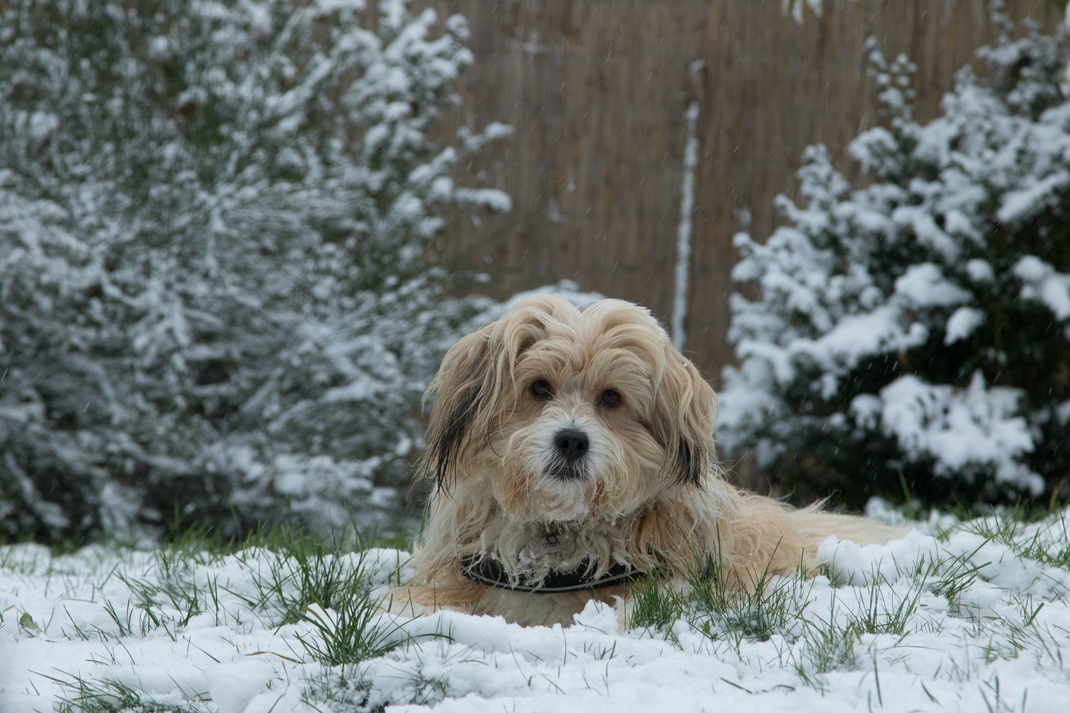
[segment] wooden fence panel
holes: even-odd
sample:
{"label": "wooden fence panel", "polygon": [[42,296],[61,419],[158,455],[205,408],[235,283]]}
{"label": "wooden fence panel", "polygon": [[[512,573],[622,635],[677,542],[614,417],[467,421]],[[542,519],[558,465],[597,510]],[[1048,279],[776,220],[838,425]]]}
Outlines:
{"label": "wooden fence panel", "polygon": [[[917,117],[929,120],[957,70],[974,59],[978,47],[993,40],[996,33],[983,0],[825,0],[820,16],[806,6],[801,23],[785,13],[783,0],[426,0],[443,15],[457,12],[468,18],[475,63],[459,82],[464,104],[447,122],[446,131],[498,121],[512,125],[516,133],[478,156],[458,180],[500,187],[514,198],[513,212],[450,226],[437,248],[444,263],[479,268],[492,279],[480,288],[501,296],[560,279],[574,279],[581,287],[644,303],[667,322],[672,304],[687,107],[693,93],[687,67],[697,60],[706,62],[698,90],[700,158],[696,179],[687,350],[715,385],[721,366],[733,357],[726,339],[729,294],[739,289],[729,278],[736,255],[731,240],[748,216],[750,230],[757,239],[766,239],[777,223],[773,197],[795,192],[795,173],[806,145],[826,143],[837,166],[855,178],[858,172],[845,155],[846,143],[875,121],[875,103],[863,48],[866,37],[877,37],[888,56],[905,53],[916,63]],[[1008,11],[1017,22],[1029,16],[1051,27],[1062,15],[1045,0],[1007,0]]]}

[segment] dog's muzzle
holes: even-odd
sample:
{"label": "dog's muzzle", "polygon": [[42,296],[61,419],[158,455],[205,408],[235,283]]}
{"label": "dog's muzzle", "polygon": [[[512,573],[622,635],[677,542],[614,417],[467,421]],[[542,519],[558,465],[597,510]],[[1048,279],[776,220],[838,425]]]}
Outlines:
{"label": "dog's muzzle", "polygon": [[573,480],[585,477],[586,471],[584,462],[590,450],[590,440],[585,431],[575,428],[564,428],[555,434],[553,440],[553,463],[549,471],[550,476],[563,480]]}

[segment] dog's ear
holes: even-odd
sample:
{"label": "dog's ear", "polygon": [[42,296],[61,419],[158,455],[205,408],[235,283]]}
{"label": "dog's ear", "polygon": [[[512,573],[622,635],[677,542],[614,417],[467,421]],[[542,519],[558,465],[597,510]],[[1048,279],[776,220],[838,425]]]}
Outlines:
{"label": "dog's ear", "polygon": [[714,441],[714,425],[717,402],[713,389],[703,378],[696,367],[673,348],[667,347],[667,363],[656,396],[655,435],[664,446],[667,454],[666,470],[680,483],[700,484],[704,475],[713,471],[716,461]]}
{"label": "dog's ear", "polygon": [[443,487],[450,473],[455,470],[458,459],[473,437],[473,425],[478,413],[486,410],[479,405],[485,401],[491,388],[489,382],[494,371],[492,365],[495,360],[491,344],[492,331],[495,325],[491,324],[461,339],[447,352],[437,374],[425,393],[425,402],[434,399],[426,432],[426,442],[418,474],[420,478],[433,477],[438,487]]}
{"label": "dog's ear", "polygon": [[508,390],[515,388],[513,373],[518,357],[545,334],[545,320],[552,319],[553,309],[561,309],[558,298],[529,298],[497,321],[463,338],[448,351],[436,376],[425,394],[425,401],[433,399],[418,478],[433,477],[440,488],[444,488],[462,463],[485,444],[502,411],[501,404]]}

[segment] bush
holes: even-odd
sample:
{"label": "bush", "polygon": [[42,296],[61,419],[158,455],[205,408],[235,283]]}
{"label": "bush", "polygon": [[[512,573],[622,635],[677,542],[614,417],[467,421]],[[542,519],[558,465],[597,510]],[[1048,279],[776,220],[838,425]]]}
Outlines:
{"label": "bush", "polygon": [[504,131],[499,125],[459,138],[456,147],[435,147],[427,130],[456,100],[450,85],[470,60],[463,18],[450,17],[439,32],[433,11],[413,16],[406,0],[380,0],[376,14],[355,1],[13,0],[0,7],[0,448],[0,537],[68,538],[153,531],[175,519],[237,530],[252,522],[297,513],[316,526],[339,521],[386,525],[396,517],[407,454],[419,440],[419,394],[475,303],[444,297],[449,281],[423,259],[428,239],[442,228],[447,205],[509,202],[500,192],[455,187],[449,178],[452,165]]}
{"label": "bush", "polygon": [[1070,108],[1065,35],[1047,36],[1031,31],[1025,39],[1012,40],[1007,26],[999,41],[979,54],[987,67],[982,77],[965,68],[943,101],[940,118],[921,126],[912,117],[909,62],[902,58],[890,65],[871,44],[871,58],[887,123],[860,135],[849,148],[867,176],[865,187],[852,189],[821,147],[808,150],[799,174],[802,205],[780,197],[785,222],[763,246],[744,233],[735,239],[742,256],[733,278],[759,287],[756,299],[733,296],[730,334],[740,365],[724,370],[722,438],[732,451],[753,448],[759,464],[782,490],[807,500],[835,491],[838,500],[858,508],[871,494],[901,499],[905,490],[928,503],[971,503],[1062,496],[1070,469],[1070,219]]}

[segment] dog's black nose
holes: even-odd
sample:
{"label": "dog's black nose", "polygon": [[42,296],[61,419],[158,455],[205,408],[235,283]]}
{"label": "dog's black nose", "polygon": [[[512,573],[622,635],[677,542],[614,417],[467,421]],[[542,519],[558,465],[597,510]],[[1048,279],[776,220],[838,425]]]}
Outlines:
{"label": "dog's black nose", "polygon": [[589,439],[587,435],[584,431],[576,429],[563,429],[556,434],[554,440],[554,444],[559,454],[565,459],[569,461],[577,460],[585,456],[589,449]]}

